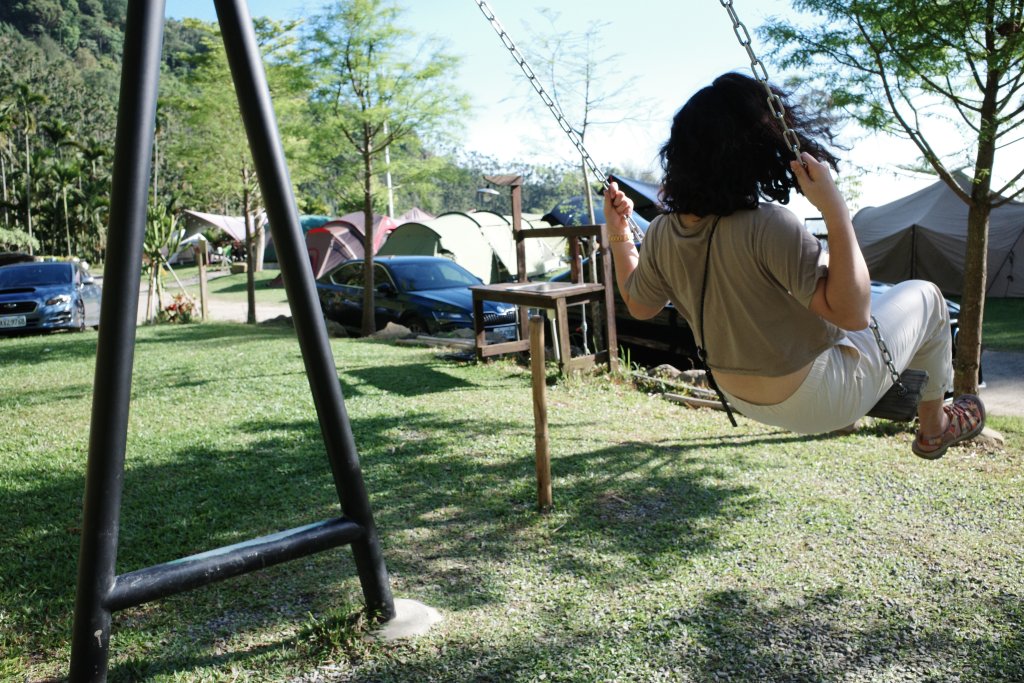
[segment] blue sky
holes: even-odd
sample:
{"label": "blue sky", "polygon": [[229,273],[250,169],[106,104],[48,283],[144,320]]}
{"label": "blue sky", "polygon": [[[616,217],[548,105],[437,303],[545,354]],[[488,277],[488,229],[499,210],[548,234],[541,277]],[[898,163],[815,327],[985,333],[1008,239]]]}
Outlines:
{"label": "blue sky", "polygon": [[[737,42],[726,12],[716,0],[642,0],[635,5],[609,0],[560,0],[556,3],[531,0],[487,0],[490,6],[521,51],[529,55],[532,28],[547,28],[538,10],[552,5],[559,13],[558,25],[568,31],[579,31],[592,22],[604,22],[605,53],[619,56],[613,62],[619,79],[628,84],[626,98],[634,97],[644,106],[627,106],[635,121],[591,129],[586,147],[600,167],[656,168],[657,149],[667,135],[671,117],[690,94],[727,70],[750,71],[746,52]],[[539,99],[473,0],[404,0],[405,11],[401,23],[419,35],[443,38],[448,51],[463,58],[458,82],[474,103],[463,137],[465,147],[505,160],[514,172],[516,160],[543,161],[574,160],[575,151],[552,117],[543,110],[531,115],[526,104]],[[845,155],[861,166],[873,167],[876,171],[861,181],[861,199],[851,202],[853,208],[885,203],[924,186],[928,181],[895,170],[895,164],[914,160],[914,152],[907,142],[873,139],[847,141],[855,147]],[[769,16],[799,17],[787,0],[736,0],[735,10],[752,33]],[[313,15],[324,4],[319,0],[250,0],[251,15],[287,19]],[[193,17],[211,21],[216,19],[212,0],[167,0],[167,15],[174,18]],[[795,201],[793,208],[802,218],[817,215],[813,207]],[[755,35],[755,51],[764,52]]]}

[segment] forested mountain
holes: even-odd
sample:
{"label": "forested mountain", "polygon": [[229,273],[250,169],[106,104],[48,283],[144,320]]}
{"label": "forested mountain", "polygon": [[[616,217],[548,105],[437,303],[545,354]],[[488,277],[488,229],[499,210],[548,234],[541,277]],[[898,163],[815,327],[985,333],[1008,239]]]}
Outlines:
{"label": "forested mountain", "polygon": [[[126,0],[8,0],[0,3],[0,249],[28,249],[36,253],[101,260],[104,254]],[[217,26],[192,19],[166,22],[151,201],[159,213],[191,208],[208,212],[242,214],[243,187],[251,166]],[[300,211],[339,215],[362,209],[366,184],[358,172],[363,166],[358,153],[338,131],[345,127],[341,118],[328,127],[314,98],[325,76],[312,57],[319,48],[306,25],[257,19],[256,25]],[[573,166],[538,166],[528,163],[505,164],[462,150],[456,124],[442,133],[415,128],[390,148],[396,214],[417,206],[433,213],[472,208],[484,174],[516,172],[524,175],[524,209],[544,213],[560,199],[580,193]],[[384,163],[378,159],[370,183],[374,211],[386,213],[387,194],[383,189]],[[449,88],[450,72],[433,75]],[[410,30],[397,30],[403,41],[416,38]],[[444,69],[458,69],[455,59]]]}

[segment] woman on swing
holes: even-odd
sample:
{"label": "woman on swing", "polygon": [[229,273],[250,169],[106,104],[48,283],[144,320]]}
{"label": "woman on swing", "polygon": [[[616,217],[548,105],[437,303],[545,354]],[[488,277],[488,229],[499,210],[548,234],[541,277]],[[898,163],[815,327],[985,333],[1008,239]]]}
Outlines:
{"label": "woman on swing", "polygon": [[[926,370],[929,376],[918,407],[919,428],[911,450],[924,459],[938,459],[950,445],[975,437],[984,427],[985,409],[979,397],[964,394],[946,406],[943,399],[952,382],[951,343],[947,306],[936,285],[922,281],[906,281],[890,289],[872,305],[868,270],[857,243],[847,207],[830,174],[838,160],[816,138],[832,139],[829,128],[806,118],[783,97],[787,125],[797,133],[804,164],[796,162],[768,104],[763,86],[755,79],[730,72],[695,94],[675,116],[669,138],[660,151],[664,175],[660,198],[670,211],[652,222],[638,254],[627,224],[633,204],[613,182],[604,200],[617,283],[631,315],[639,319],[652,318],[670,301],[690,323],[719,389],[741,413],[754,420],[801,433],[822,433],[848,426],[866,414],[892,385],[891,375],[868,323],[873,313],[896,367]],[[828,253],[788,209],[761,200],[786,203],[796,188],[822,213],[828,232]]]}

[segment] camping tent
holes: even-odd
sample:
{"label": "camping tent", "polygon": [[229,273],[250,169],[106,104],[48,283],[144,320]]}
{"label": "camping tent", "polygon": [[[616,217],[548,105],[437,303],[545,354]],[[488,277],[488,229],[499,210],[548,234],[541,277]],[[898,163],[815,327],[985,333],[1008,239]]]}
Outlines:
{"label": "camping tent", "polygon": [[[374,243],[375,249],[377,253],[390,234],[397,226],[396,222],[388,216],[374,214],[373,219]],[[338,221],[350,223],[358,231],[360,235],[365,235],[364,225],[365,221],[363,212],[354,212],[342,216]]]}
{"label": "camping tent", "polygon": [[434,218],[435,216],[417,207],[414,207],[394,219],[397,226],[408,222],[422,222]]}
{"label": "camping tent", "polygon": [[[561,201],[540,219],[550,224],[557,226],[577,226],[590,224],[589,213],[585,204],[585,199],[581,194]],[[599,224],[605,222],[602,200],[598,199],[594,203],[595,222]],[[634,212],[633,217],[641,231],[645,233],[649,225],[649,221],[637,212]]]}
{"label": "camping tent", "polygon": [[660,200],[659,195],[660,188],[655,184],[611,174],[610,180],[617,182],[620,188],[628,197],[634,201],[634,213],[642,217],[647,221],[653,221],[656,216],[667,211]]}
{"label": "camping tent", "polygon": [[342,221],[331,221],[318,228],[314,228],[305,234],[305,239],[314,278],[318,278],[345,260],[356,258],[361,258],[365,255],[362,234],[349,223]]}
{"label": "camping tent", "polygon": [[[883,206],[861,209],[853,219],[856,235],[873,279],[889,282],[898,282],[909,279],[924,279],[935,283],[946,295],[961,295],[966,248],[968,206],[941,180],[924,189]],[[993,210],[990,219],[986,295],[992,297],[1024,297],[1024,203],[1011,202]],[[955,173],[956,182],[970,193],[970,181],[963,173]]]}
{"label": "camping tent", "polygon": [[184,238],[179,241],[177,249],[174,254],[170,255],[166,262],[171,265],[186,265],[195,263],[195,254],[194,249],[201,244],[208,241],[202,233],[196,233]]}
{"label": "camping tent", "polygon": [[[235,241],[245,241],[245,221],[243,216],[231,216],[212,214],[189,210],[185,210],[186,228],[185,235],[190,236],[212,227],[220,230]],[[257,216],[257,222],[262,217]]]}
{"label": "camping tent", "polygon": [[[424,222],[409,222],[397,227],[379,251],[379,255],[447,255],[488,284],[506,279],[517,272],[515,241],[512,234],[511,218],[482,210],[472,213],[450,212]],[[566,251],[564,237],[525,240],[527,275],[539,275],[555,269],[561,264],[560,255]],[[523,230],[543,226],[537,217],[523,216]]]}

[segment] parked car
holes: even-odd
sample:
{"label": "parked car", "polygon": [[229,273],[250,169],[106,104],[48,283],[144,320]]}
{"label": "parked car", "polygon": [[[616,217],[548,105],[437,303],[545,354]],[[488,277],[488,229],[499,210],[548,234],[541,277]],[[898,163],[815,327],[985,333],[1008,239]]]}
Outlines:
{"label": "parked car", "polygon": [[[469,287],[483,284],[481,280],[449,258],[424,256],[379,256],[374,259],[375,323],[379,330],[389,322],[398,323],[417,333],[435,334],[473,328],[473,313],[472,294]],[[357,333],[361,330],[364,282],[364,260],[358,259],[344,262],[317,280],[316,285],[324,316],[344,326],[347,330]],[[485,329],[508,339],[515,338],[517,331],[515,305],[496,302],[484,302]]]}
{"label": "parked car", "polygon": [[25,262],[31,262],[35,260],[32,255],[21,252],[13,251],[15,252],[8,252],[0,252],[0,267],[14,263]]}
{"label": "parked car", "polygon": [[81,262],[22,262],[0,267],[0,335],[65,329],[80,331],[88,326],[99,327],[101,288]]}

